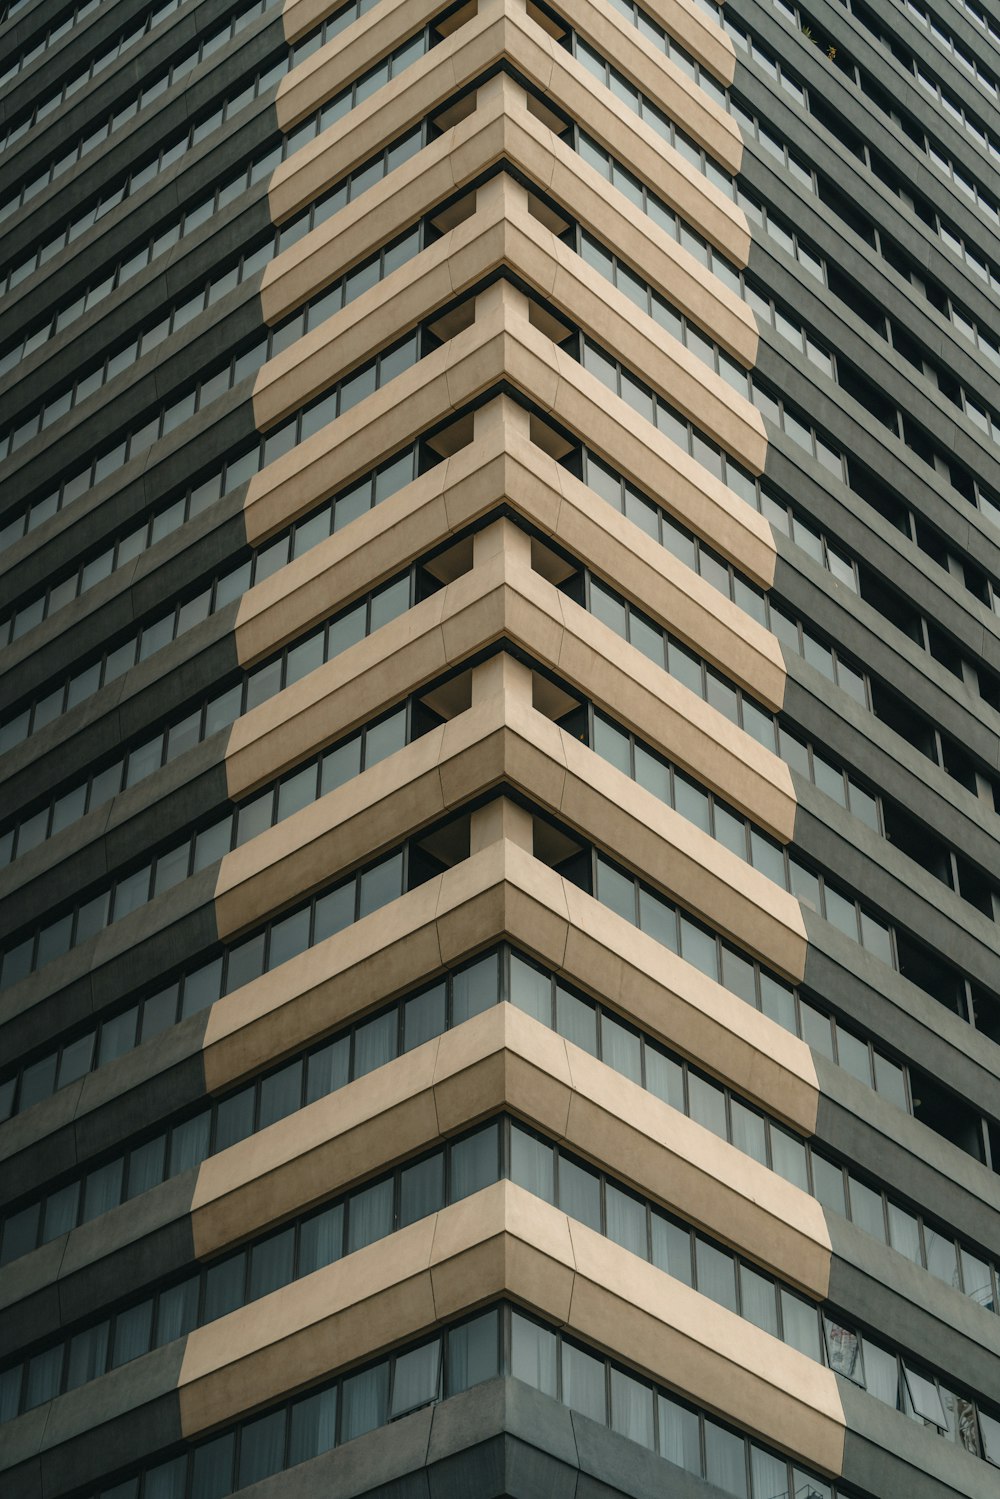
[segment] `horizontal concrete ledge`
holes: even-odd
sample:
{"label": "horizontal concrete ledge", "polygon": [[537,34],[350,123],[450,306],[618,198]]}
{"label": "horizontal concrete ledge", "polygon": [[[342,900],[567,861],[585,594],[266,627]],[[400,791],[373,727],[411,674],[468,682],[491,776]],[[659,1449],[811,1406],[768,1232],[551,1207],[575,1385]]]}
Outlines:
{"label": "horizontal concrete ledge", "polygon": [[722,1491],[519,1380],[495,1379],[402,1419],[258,1485],[254,1499],[364,1499],[365,1495],[396,1499],[537,1499],[545,1493],[555,1499],[665,1499],[727,1499]]}
{"label": "horizontal concrete ledge", "polygon": [[530,111],[524,90],[506,76],[495,86],[481,89],[472,113],[273,259],[262,275],[261,300],[265,319],[272,325],[440,203],[506,165],[538,184],[568,218],[577,220],[609,245],[744,364],[753,365],[759,338],[754,316],[738,296],[566,143],[560,140]]}
{"label": "horizontal concrete ledge", "polygon": [[[683,73],[663,52],[649,47],[636,28],[609,8],[592,0],[580,0],[566,11],[567,21],[579,37],[680,123],[687,133],[730,170],[738,169],[742,153],[742,135],[720,105]],[[328,42],[285,77],[277,89],[276,108],[280,128],[288,130],[344,88],[439,13],[439,0],[387,0]],[[382,106],[410,82],[410,73],[435,72],[450,65],[458,71],[466,48],[501,17],[514,22],[544,55],[557,47],[547,30],[528,12],[525,0],[480,0],[477,10],[435,47],[433,56],[410,64],[405,81],[394,79],[378,91]],[[571,55],[559,48],[565,67]]]}
{"label": "horizontal concrete ledge", "polygon": [[836,1376],[847,1424],[842,1467],[843,1478],[871,1495],[906,1495],[910,1499],[943,1499],[947,1496],[960,1496],[964,1499],[996,1499],[997,1470],[984,1460],[967,1453],[852,1384],[841,1376]]}
{"label": "horizontal concrete ledge", "polygon": [[[690,0],[647,0],[644,10],[659,23],[668,34],[676,38],[692,55],[725,83],[731,83],[735,68],[735,51],[727,34]],[[285,0],[281,16],[288,41],[295,41],[309,32],[337,8],[336,0]]]}
{"label": "horizontal concrete ledge", "polygon": [[[389,705],[477,653],[506,639],[579,691],[781,839],[788,839],[794,807],[787,768],[719,712],[556,588],[512,548],[484,560],[440,591],[243,717],[233,727],[225,762],[231,797],[238,798],[372,716],[379,704]],[[237,628],[238,648],[245,658],[269,637],[307,629],[321,609],[323,585],[275,599],[273,620],[263,612]],[[679,589],[632,557],[625,571],[647,582],[652,613],[659,594],[669,619],[675,600],[686,603]],[[753,661],[745,643],[742,651],[760,686],[768,677],[766,656]],[[693,589],[684,609],[699,633],[701,622]],[[604,529],[609,551],[625,564],[629,553],[613,545],[613,528]],[[528,549],[528,537],[512,526],[515,536]],[[373,536],[376,552],[392,543]],[[569,506],[555,509],[571,525]],[[465,492],[477,504],[474,483]],[[324,557],[315,562],[319,578]]]}
{"label": "horizontal concrete ledge", "polygon": [[[663,434],[530,322],[530,303],[506,281],[478,298],[474,323],[257,474],[246,490],[247,539],[255,545],[326,499],[387,456],[459,412],[488,401],[499,386],[512,387],[513,399],[504,424],[514,425],[518,391],[524,391],[530,404],[547,412],[644,491],[664,496],[666,509],[710,542],[750,577],[769,587],[774,575],[775,547],[769,524],[687,452]],[[281,377],[266,394],[294,407],[297,398]],[[492,446],[475,439],[482,458],[499,451],[495,433]],[[459,471],[470,459],[453,455]],[[717,609],[724,606],[720,593],[712,590]],[[258,410],[258,421],[266,425],[267,414]],[[293,365],[287,377],[294,380],[299,372]]]}
{"label": "horizontal concrete ledge", "polygon": [[745,950],[798,981],[806,961],[805,932],[797,900],[530,706],[505,693],[475,705],[222,859],[214,904],[220,939],[228,940],[321,886],[337,873],[376,856],[492,787],[503,784],[525,793],[531,805],[550,812],[589,842],[614,854],[628,849],[628,863]]}
{"label": "horizontal concrete ledge", "polygon": [[923,1361],[929,1354],[945,1385],[973,1389],[989,1406],[1000,1404],[1000,1362],[996,1355],[996,1314],[977,1304],[970,1296],[932,1276],[894,1249],[888,1248],[847,1220],[828,1213],[827,1218],[833,1249],[828,1300],[849,1324],[876,1327],[882,1339]]}
{"label": "horizontal concrete ledge", "polygon": [[[814,1126],[818,1099],[815,1068],[807,1047],[656,942],[562,880],[514,844],[497,844],[388,906],[376,918],[359,923],[157,1038],[35,1106],[5,1128],[8,1155],[26,1158],[37,1150],[56,1151],[62,1137],[75,1156],[106,1147],[131,1127],[137,1110],[149,1124],[171,1110],[171,1080],[195,1061],[203,1070],[203,1092],[218,1093],[317,1040],[495,942],[508,938],[573,984],[583,988],[808,1135]],[[28,1257],[44,1280],[53,1270],[48,1248]],[[17,1290],[19,1272],[8,1272],[12,1295],[32,1295],[33,1279]]]}
{"label": "horizontal concrete ledge", "polygon": [[[547,317],[550,311],[609,349],[709,437],[753,472],[763,468],[766,446],[763,421],[755,407],[594,268],[530,211],[527,188],[502,172],[477,190],[475,212],[264,365],[256,379],[254,401],[257,424],[265,428],[315,397],[378,349],[389,345],[404,330],[431,319],[443,307],[471,294],[498,272],[509,272],[537,298]],[[660,254],[654,261],[659,281],[669,275],[670,259]],[[632,255],[626,258],[638,261],[646,247],[640,239]]]}
{"label": "horizontal concrete ledge", "polygon": [[[10,1424],[3,1462],[11,1477],[32,1458],[64,1469],[76,1448],[76,1483],[97,1462],[107,1462],[101,1430],[178,1392],[182,1435],[191,1438],[242,1415],[251,1388],[255,1405],[277,1399],[440,1326],[483,1302],[506,1295],[625,1362],[827,1471],[839,1471],[845,1426],[835,1378],[829,1371],[509,1182],[501,1182],[186,1336],[179,1370],[171,1350],[161,1350],[50,1403],[42,1430],[33,1413]],[[65,1486],[45,1482],[46,1495]]]}
{"label": "horizontal concrete ledge", "polygon": [[[750,236],[743,212],[558,45],[511,0],[490,0],[476,20],[467,24],[276,169],[269,190],[273,219],[279,224],[311,202],[367,158],[504,63],[572,118],[587,119],[590,134],[619,159],[626,160],[677,212],[738,263],[745,263]],[[728,135],[731,122],[723,116],[734,170],[742,158],[741,137]],[[492,78],[485,87],[497,87],[500,80]]]}

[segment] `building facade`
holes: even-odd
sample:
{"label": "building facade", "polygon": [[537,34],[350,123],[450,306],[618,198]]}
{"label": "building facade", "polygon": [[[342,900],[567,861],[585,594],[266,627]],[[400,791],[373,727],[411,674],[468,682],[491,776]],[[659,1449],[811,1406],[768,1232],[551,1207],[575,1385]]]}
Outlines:
{"label": "building facade", "polygon": [[0,23],[0,679],[0,1490],[16,1499],[280,1499],[669,1496],[673,1499],[988,1499],[1000,1489],[1000,343],[1000,22],[981,0],[552,0],[283,0],[20,0]]}

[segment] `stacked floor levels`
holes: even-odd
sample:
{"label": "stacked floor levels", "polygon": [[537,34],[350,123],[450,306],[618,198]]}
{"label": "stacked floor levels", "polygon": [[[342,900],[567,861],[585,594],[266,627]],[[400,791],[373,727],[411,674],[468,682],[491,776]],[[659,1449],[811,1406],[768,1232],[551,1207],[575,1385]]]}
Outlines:
{"label": "stacked floor levels", "polygon": [[977,0],[862,1],[536,0],[243,0],[13,0],[0,24],[0,682],[0,1490],[19,1499],[260,1499],[535,1498],[990,1499],[1000,1482],[1000,346],[1000,22]]}

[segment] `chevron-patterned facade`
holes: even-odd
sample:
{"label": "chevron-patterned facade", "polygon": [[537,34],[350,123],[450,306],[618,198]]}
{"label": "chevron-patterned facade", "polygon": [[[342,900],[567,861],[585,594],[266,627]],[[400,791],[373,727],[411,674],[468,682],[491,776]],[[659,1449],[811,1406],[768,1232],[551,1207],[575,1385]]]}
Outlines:
{"label": "chevron-patterned facade", "polygon": [[995,312],[1000,280],[1000,22],[977,3],[750,0],[376,0],[12,1],[0,22],[0,962],[0,1490],[16,1499],[349,1499],[614,1499],[990,1499],[1000,1477],[1000,942],[1000,361]]}

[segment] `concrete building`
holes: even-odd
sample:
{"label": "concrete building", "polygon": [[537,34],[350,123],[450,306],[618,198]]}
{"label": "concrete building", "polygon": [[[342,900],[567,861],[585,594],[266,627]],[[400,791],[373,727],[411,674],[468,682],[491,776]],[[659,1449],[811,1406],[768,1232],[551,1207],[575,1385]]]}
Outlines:
{"label": "concrete building", "polygon": [[0,642],[0,1415],[0,1492],[22,1499],[319,1499],[613,1499],[989,1499],[1000,1490],[1000,860],[1000,178],[1000,22],[983,0],[726,0],[470,0],[165,0],[12,0],[0,25]]}

